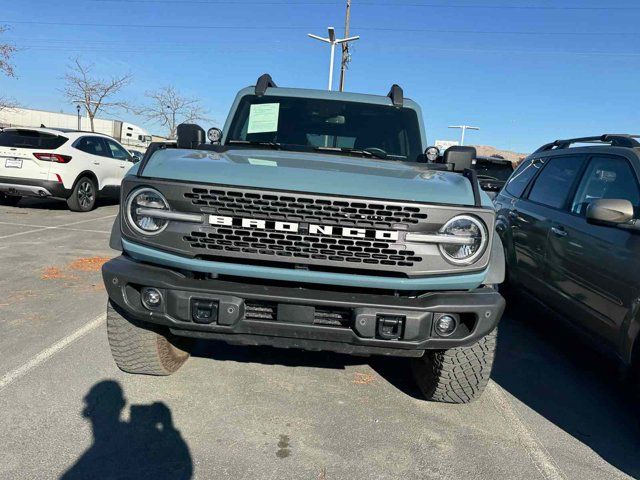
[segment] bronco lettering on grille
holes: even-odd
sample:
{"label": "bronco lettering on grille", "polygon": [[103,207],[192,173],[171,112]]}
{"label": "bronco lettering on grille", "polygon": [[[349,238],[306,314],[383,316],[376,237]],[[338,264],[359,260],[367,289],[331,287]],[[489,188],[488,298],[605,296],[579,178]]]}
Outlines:
{"label": "bronco lettering on grille", "polygon": [[366,238],[387,241],[399,241],[399,232],[390,230],[379,230],[360,228],[332,226],[312,224],[303,224],[295,222],[287,222],[247,218],[243,218],[215,215],[209,215],[209,224],[217,226],[232,226],[264,230],[268,229],[282,232],[293,233],[298,233],[307,227],[309,234],[315,235],[338,236],[349,238]]}

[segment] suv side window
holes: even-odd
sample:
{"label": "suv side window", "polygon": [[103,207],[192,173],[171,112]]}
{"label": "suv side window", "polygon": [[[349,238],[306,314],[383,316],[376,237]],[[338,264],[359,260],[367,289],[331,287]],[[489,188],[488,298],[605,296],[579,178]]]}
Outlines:
{"label": "suv side window", "polygon": [[110,156],[106,150],[106,146],[100,137],[94,137],[87,136],[79,139],[76,144],[75,148],[89,154],[99,156]]}
{"label": "suv side window", "polygon": [[123,160],[128,160],[129,156],[128,152],[114,141],[109,139],[104,139],[110,149],[111,155],[114,159]]}
{"label": "suv side window", "polygon": [[505,188],[508,193],[517,198],[521,197],[527,186],[531,180],[543,165],[537,160],[525,160],[511,176]]}
{"label": "suv side window", "polygon": [[622,199],[629,200],[635,207],[640,206],[640,190],[634,173],[627,159],[619,156],[602,156],[592,156],[576,193],[571,209],[572,213],[584,216],[589,203],[598,199]]}
{"label": "suv side window", "polygon": [[561,209],[565,207],[568,195],[583,164],[585,159],[584,155],[564,155],[562,156],[554,157],[545,162],[545,166],[535,181],[528,197],[530,201],[547,206],[552,208]]}

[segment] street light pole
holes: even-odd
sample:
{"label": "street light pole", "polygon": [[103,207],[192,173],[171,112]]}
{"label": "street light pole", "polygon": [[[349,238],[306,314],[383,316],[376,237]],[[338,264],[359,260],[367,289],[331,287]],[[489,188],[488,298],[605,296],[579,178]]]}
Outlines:
{"label": "street light pole", "polygon": [[335,46],[338,44],[343,44],[343,43],[357,40],[360,38],[359,36],[349,37],[341,39],[336,39],[334,27],[328,27],[328,38],[324,38],[313,34],[308,34],[308,36],[314,39],[327,43],[329,43],[331,48],[330,53],[329,78],[328,81],[328,90],[331,91],[332,90],[333,80],[334,60],[335,56]]}
{"label": "street light pole", "polygon": [[481,128],[467,125],[458,125],[456,126],[449,126],[448,128],[460,129],[461,131],[461,140],[460,145],[464,145],[465,134],[466,130],[481,130],[479,129]]}
{"label": "street light pole", "polygon": [[81,129],[81,120],[80,111],[81,109],[80,104],[78,104],[76,105],[77,109],[77,122],[78,126],[77,127],[80,132]]}

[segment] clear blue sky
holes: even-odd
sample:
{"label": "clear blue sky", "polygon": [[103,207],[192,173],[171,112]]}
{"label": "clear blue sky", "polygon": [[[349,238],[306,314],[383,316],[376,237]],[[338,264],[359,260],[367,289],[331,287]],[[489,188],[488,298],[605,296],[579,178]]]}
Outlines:
{"label": "clear blue sky", "polygon": [[[472,0],[452,2],[443,0],[352,0],[352,33],[362,36],[353,46],[353,58],[347,78],[348,91],[386,94],[392,82],[402,85],[407,96],[422,104],[429,139],[458,139],[457,131],[447,130],[447,125],[465,123],[482,127],[481,131],[468,133],[468,143],[486,144],[527,152],[547,141],[560,137],[603,133],[640,132],[640,3],[636,0]],[[136,77],[123,96],[131,102],[142,102],[144,91],[172,83],[185,95],[200,97],[218,124],[222,124],[237,89],[254,83],[259,74],[269,71],[279,85],[326,89],[329,47],[306,37],[309,32],[325,35],[327,25],[334,25],[340,35],[343,30],[345,0],[267,0],[263,1],[179,0],[0,0],[0,23],[12,28],[3,37],[22,49],[14,58],[18,79],[0,78],[0,91],[28,107],[75,112],[59,93],[66,64],[75,56],[96,64],[99,75],[132,72]],[[141,119],[124,115],[126,119],[145,125]],[[152,130],[161,134],[160,128],[147,125]]]}

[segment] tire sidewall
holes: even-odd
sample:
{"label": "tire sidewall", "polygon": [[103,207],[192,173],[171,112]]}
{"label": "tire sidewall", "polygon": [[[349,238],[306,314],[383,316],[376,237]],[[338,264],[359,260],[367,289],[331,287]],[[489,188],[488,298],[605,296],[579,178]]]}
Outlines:
{"label": "tire sidewall", "polygon": [[[73,211],[86,212],[93,210],[95,208],[97,200],[97,186],[95,181],[89,177],[83,175],[76,183],[71,196],[68,201],[68,205]],[[86,198],[90,193],[90,199]]]}

